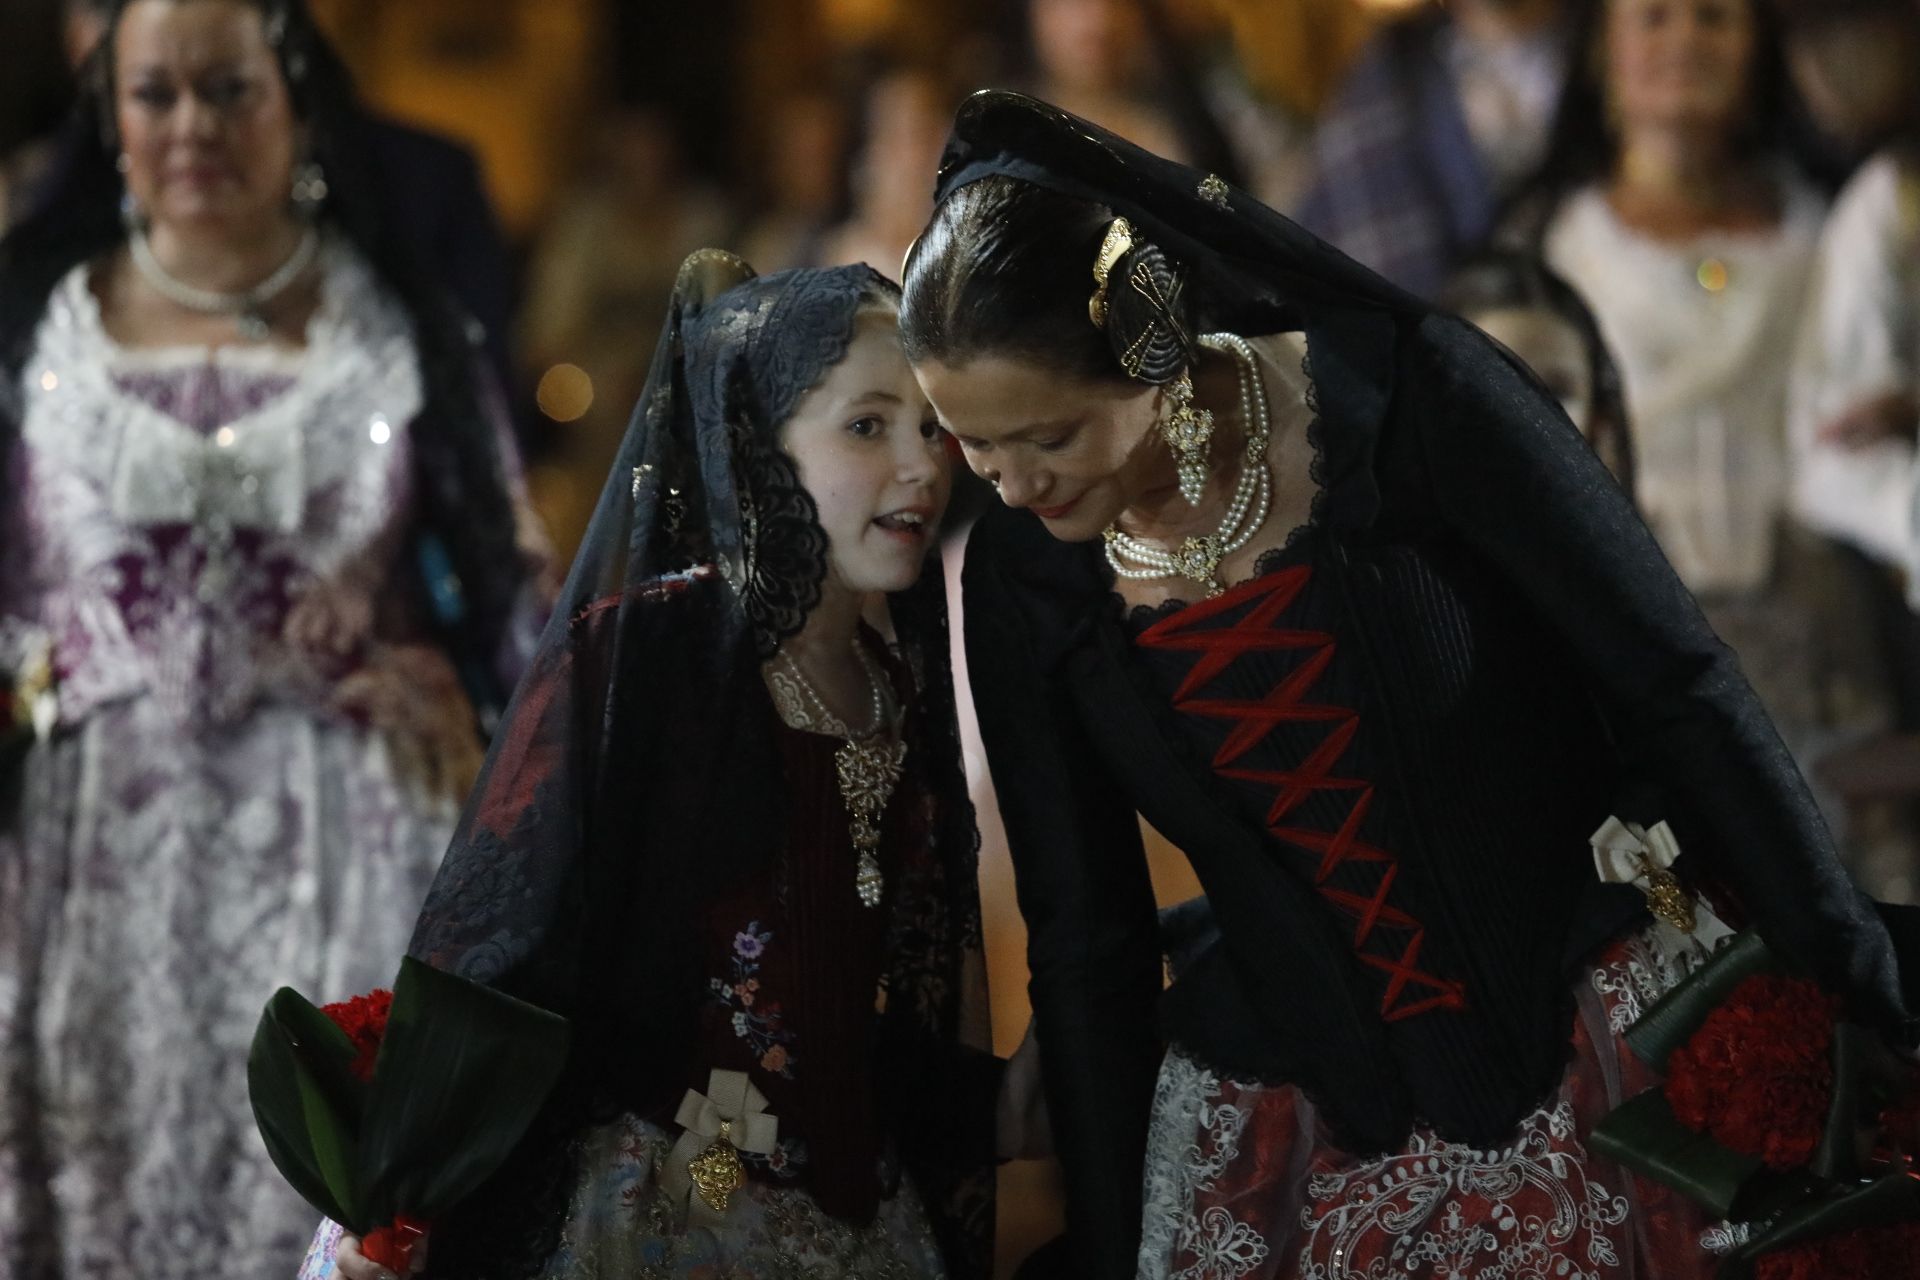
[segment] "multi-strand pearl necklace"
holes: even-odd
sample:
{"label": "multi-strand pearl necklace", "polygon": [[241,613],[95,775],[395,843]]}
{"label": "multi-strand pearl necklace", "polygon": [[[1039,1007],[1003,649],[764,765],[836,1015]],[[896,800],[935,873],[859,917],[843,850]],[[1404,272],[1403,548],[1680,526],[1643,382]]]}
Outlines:
{"label": "multi-strand pearl necklace", "polygon": [[1266,454],[1272,426],[1253,348],[1239,335],[1219,333],[1201,336],[1200,346],[1234,357],[1238,372],[1242,421],[1245,428],[1245,449],[1241,476],[1220,523],[1212,534],[1187,537],[1174,549],[1135,537],[1112,525],[1105,530],[1106,556],[1116,575],[1139,581],[1181,576],[1206,587],[1211,597],[1225,590],[1218,578],[1219,565],[1225,558],[1248,544],[1264,524],[1272,506],[1273,478]]}

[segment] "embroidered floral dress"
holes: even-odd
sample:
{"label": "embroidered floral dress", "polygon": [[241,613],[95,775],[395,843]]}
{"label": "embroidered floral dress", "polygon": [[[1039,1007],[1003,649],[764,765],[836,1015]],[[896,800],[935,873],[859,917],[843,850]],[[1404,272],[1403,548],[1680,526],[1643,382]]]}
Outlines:
{"label": "embroidered floral dress", "polygon": [[[917,1280],[948,1274],[919,1193],[904,1173],[885,1125],[877,1008],[888,998],[890,940],[914,926],[918,898],[939,890],[928,838],[934,816],[909,713],[906,769],[882,817],[880,859],[886,886],[881,904],[870,909],[859,901],[848,813],[837,786],[835,754],[843,739],[782,724],[776,731],[792,842],[774,873],[743,884],[710,907],[702,931],[707,987],[684,1084],[705,1094],[714,1069],[742,1071],[766,1099],[779,1133],[771,1152],[740,1151],[748,1180],[718,1220],[690,1221],[685,1179],[676,1197],[667,1168],[682,1130],[675,1118],[678,1094],[649,1115],[628,1113],[577,1138],[574,1184],[558,1246],[540,1274],[553,1280],[624,1280],[636,1276],[718,1280],[754,1278]],[[341,1231],[330,1223],[317,1235],[299,1280],[328,1277]],[[910,678],[896,665],[895,682],[903,697]]]}
{"label": "embroidered floral dress", "polygon": [[[333,690],[358,659],[322,668],[282,640],[287,615],[310,585],[350,577],[372,591],[383,617],[398,616],[396,580],[410,511],[409,426],[423,400],[407,319],[355,254],[336,244],[325,250],[323,296],[304,349],[120,349],[106,333],[83,267],[57,287],[28,364],[7,565],[0,572],[0,619],[51,633],[59,684],[59,726],[27,759],[22,806],[0,846],[0,1276],[93,1277],[287,1274],[311,1232],[311,1213],[274,1170],[254,1129],[245,1080],[248,1045],[265,999],[282,983],[330,999],[388,983],[455,816],[404,776],[382,737],[330,708]],[[407,639],[407,623],[386,621],[382,638]]]}

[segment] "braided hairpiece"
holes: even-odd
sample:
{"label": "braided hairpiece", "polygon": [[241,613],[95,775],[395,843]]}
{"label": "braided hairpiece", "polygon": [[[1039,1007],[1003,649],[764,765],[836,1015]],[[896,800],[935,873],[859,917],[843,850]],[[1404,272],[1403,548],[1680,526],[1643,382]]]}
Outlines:
{"label": "braided hairpiece", "polygon": [[1107,229],[1092,269],[1096,287],[1088,303],[1089,319],[1106,333],[1119,365],[1131,377],[1152,385],[1163,385],[1175,379],[1193,361],[1192,339],[1178,318],[1179,304],[1187,282],[1159,248],[1137,236],[1127,219],[1117,216]]}

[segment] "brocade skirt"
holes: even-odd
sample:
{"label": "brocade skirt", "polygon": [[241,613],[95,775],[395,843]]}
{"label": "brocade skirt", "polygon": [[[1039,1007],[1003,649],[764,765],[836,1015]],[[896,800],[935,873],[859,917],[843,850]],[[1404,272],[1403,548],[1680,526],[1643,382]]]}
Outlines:
{"label": "brocade skirt", "polygon": [[1388,1280],[1706,1280],[1733,1239],[1689,1202],[1657,1184],[1638,1179],[1586,1149],[1585,1136],[1614,1106],[1658,1083],[1626,1046],[1621,1033],[1692,968],[1693,954],[1677,932],[1657,924],[1611,944],[1579,983],[1570,1064],[1561,1082],[1496,1150],[1477,1150],[1418,1129],[1396,1153],[1357,1156],[1334,1145],[1311,1100],[1295,1087],[1238,1081],[1218,1074],[1174,1047],[1159,1075],[1149,1140],[1139,1280]]}
{"label": "brocade skirt", "polygon": [[[561,1243],[541,1274],[548,1280],[943,1280],[946,1269],[921,1202],[905,1178],[895,1196],[880,1202],[874,1221],[858,1227],[824,1213],[803,1190],[781,1188],[751,1180],[734,1194],[723,1226],[689,1226],[684,1203],[675,1205],[659,1183],[658,1172],[676,1136],[654,1123],[628,1116],[585,1134],[581,1166]],[[341,1230],[327,1222],[316,1237],[298,1280],[324,1280],[329,1277]]]}

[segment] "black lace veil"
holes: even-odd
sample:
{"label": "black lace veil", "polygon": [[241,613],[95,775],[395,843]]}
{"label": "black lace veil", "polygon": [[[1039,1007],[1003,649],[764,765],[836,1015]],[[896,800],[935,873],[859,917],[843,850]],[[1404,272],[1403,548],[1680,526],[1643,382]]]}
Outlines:
{"label": "black lace veil", "polygon": [[[827,538],[777,433],[799,399],[845,354],[862,306],[898,297],[895,287],[865,266],[756,275],[733,255],[706,249],[685,260],[645,389],[559,603],[503,722],[421,916],[410,950],[418,958],[570,1016],[576,1045],[567,1073],[519,1155],[434,1242],[433,1273],[466,1277],[532,1275],[557,1242],[573,1177],[569,1148],[582,1126],[677,1099],[687,1083],[686,1047],[704,994],[697,931],[704,907],[743,878],[770,872],[785,835],[777,724],[759,664],[804,623],[825,579]],[[942,574],[932,564],[919,585],[889,601],[898,645],[921,679],[915,703],[932,747],[925,759],[940,814],[935,836],[942,880],[891,922],[886,1015],[914,1043],[985,1044],[976,878],[977,838],[960,762],[949,669]],[[951,1260],[984,1252],[991,1238],[990,1171],[932,1159],[914,1171]]]}
{"label": "black lace veil", "polygon": [[1008,91],[984,90],[971,95],[960,108],[938,172],[936,204],[957,189],[985,177],[1003,175],[1110,208],[1196,276],[1214,322],[1247,334],[1305,329],[1308,315],[1329,309],[1421,314],[1432,308],[1226,182],[1151,153],[1102,128],[1044,102]]}

